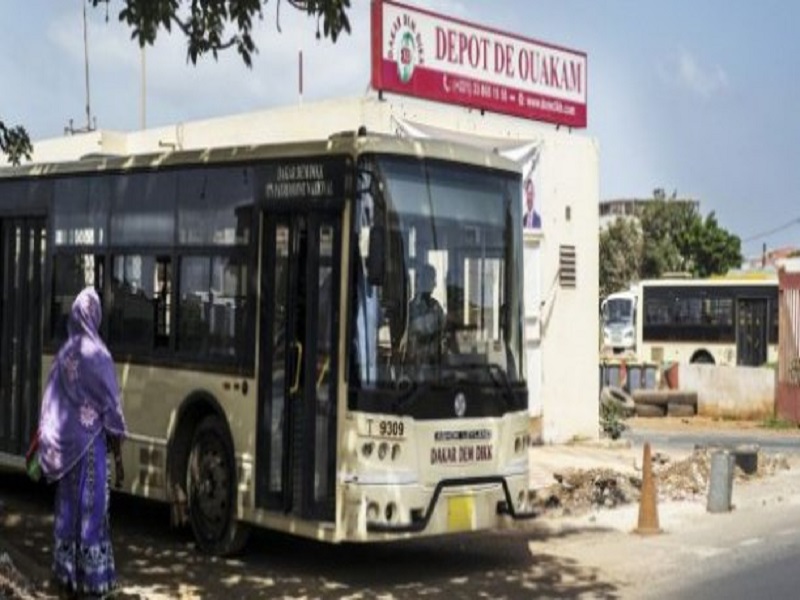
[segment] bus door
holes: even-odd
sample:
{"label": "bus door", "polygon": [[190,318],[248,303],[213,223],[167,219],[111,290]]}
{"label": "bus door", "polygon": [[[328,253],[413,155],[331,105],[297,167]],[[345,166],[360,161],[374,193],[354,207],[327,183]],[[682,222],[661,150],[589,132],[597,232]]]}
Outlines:
{"label": "bus door", "polygon": [[335,511],[336,419],[335,376],[337,369],[339,283],[341,279],[340,257],[341,213],[306,212],[262,214],[263,243],[261,256],[260,367],[257,449],[256,502],[259,507],[291,514],[308,519],[334,521]]}
{"label": "bus door", "polygon": [[767,299],[738,298],[737,304],[736,344],[737,348],[737,364],[747,366],[760,366],[767,362],[767,339],[768,335],[767,318]]}
{"label": "bus door", "polygon": [[44,278],[45,222],[44,218],[0,218],[0,284],[2,288],[0,299],[0,398],[0,451],[20,455],[24,454],[38,422],[40,391],[42,321],[42,297]]}

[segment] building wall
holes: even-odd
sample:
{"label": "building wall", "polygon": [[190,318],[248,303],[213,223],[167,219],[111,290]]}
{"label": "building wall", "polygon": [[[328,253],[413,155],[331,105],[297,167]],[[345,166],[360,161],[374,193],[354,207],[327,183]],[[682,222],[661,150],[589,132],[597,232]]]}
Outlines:
{"label": "building wall", "polygon": [[776,373],[774,369],[766,367],[730,367],[701,364],[681,364],[679,372],[680,390],[685,391],[693,391],[698,393],[698,415],[719,418],[752,419],[765,419],[773,416],[775,407]]}
{"label": "building wall", "polygon": [[[597,438],[598,434],[598,413],[599,383],[597,375],[597,311],[599,292],[598,231],[599,167],[597,147],[593,141],[583,137],[552,132],[545,140],[542,175],[548,186],[542,211],[544,237],[542,241],[541,273],[543,296],[542,321],[542,360],[543,436],[546,442],[562,442],[577,437]],[[561,245],[573,245],[575,249],[577,283],[573,290],[558,285],[559,254]]]}
{"label": "building wall", "polygon": [[[34,143],[34,161],[41,162],[68,160],[91,154],[136,154],[212,147],[315,140],[343,131],[356,131],[361,124],[378,133],[445,137],[499,151],[510,150],[534,143],[542,144],[540,183],[537,200],[542,219],[542,233],[525,233],[526,356],[531,392],[530,407],[532,416],[541,417],[543,439],[547,442],[562,442],[576,437],[594,438],[598,437],[597,319],[598,291],[598,226],[599,180],[598,151],[596,141],[568,130],[521,119],[416,100],[391,97],[383,101],[374,96],[287,107],[128,133],[94,132]],[[577,263],[577,283],[573,290],[558,285],[559,248],[563,245],[574,246]]]}

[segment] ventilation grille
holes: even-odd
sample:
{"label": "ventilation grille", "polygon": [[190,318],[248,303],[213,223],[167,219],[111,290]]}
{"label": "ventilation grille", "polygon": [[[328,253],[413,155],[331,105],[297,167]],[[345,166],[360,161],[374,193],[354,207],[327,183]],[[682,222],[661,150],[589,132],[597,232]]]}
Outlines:
{"label": "ventilation grille", "polygon": [[569,245],[561,245],[559,253],[559,282],[562,288],[576,288],[576,253],[575,246]]}

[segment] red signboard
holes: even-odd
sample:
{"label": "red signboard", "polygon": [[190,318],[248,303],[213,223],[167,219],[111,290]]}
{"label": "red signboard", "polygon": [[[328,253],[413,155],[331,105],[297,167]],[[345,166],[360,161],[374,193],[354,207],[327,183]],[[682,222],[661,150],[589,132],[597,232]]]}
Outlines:
{"label": "red signboard", "polygon": [[587,127],[587,58],[585,53],[542,43],[535,40],[497,31],[388,0],[372,0],[372,85],[374,89],[576,127]]}

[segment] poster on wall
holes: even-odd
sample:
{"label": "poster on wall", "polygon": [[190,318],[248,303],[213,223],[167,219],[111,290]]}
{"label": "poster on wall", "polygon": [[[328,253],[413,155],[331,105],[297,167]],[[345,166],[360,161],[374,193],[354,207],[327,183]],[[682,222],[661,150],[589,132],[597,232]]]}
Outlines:
{"label": "poster on wall", "polygon": [[522,206],[522,223],[523,231],[531,233],[542,233],[542,196],[543,188],[540,175],[541,171],[540,164],[542,153],[543,143],[539,141],[526,144],[522,146],[502,151],[503,155],[519,164],[522,177],[522,188],[521,192]]}
{"label": "poster on wall", "polygon": [[541,206],[541,187],[539,184],[539,177],[540,169],[538,169],[539,161],[541,154],[541,146],[537,146],[531,153],[531,155],[523,165],[522,170],[523,230],[527,232],[542,232]]}

